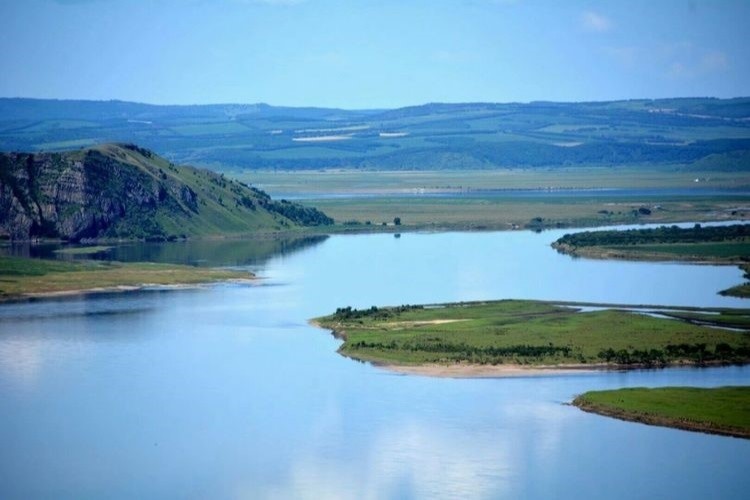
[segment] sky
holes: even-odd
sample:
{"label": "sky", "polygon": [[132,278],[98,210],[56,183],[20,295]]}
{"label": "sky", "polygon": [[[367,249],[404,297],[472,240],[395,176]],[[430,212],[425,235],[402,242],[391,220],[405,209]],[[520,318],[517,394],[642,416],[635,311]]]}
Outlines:
{"label": "sky", "polygon": [[433,102],[474,102],[583,101],[696,96],[731,97],[750,96],[750,0],[621,0],[617,1],[549,0],[0,0],[0,97],[21,97],[106,100],[114,99],[161,104],[245,103],[264,102],[275,105],[353,108],[389,108]]}

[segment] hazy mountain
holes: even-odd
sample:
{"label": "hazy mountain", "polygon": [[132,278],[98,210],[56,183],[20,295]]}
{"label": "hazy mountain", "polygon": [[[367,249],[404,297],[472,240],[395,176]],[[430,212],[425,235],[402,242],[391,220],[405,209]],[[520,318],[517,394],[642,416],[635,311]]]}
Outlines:
{"label": "hazy mountain", "polygon": [[750,99],[685,98],[673,99],[570,103],[539,102],[500,104],[491,103],[429,104],[390,110],[353,110],[277,107],[261,104],[160,106],[117,101],[68,101],[0,98],[0,150],[50,151],[69,150],[107,142],[133,142],[149,148],[175,162],[196,164],[215,168],[269,168],[292,169],[333,167],[399,169],[545,167],[572,165],[611,166],[650,165],[699,166],[703,169],[741,169],[750,166]]}

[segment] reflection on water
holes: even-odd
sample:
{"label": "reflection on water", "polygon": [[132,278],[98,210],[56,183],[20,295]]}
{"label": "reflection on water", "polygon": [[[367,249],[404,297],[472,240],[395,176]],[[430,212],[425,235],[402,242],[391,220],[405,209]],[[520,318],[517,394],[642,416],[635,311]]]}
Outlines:
{"label": "reflection on water", "polygon": [[748,385],[749,367],[654,370],[505,379],[459,380],[398,375],[336,355],[338,341],[306,321],[340,307],[502,298],[529,298],[679,305],[738,306],[747,302],[715,294],[743,279],[738,268],[676,264],[592,261],[559,255],[548,244],[563,232],[473,233],[334,236],[323,242],[285,248],[261,263],[251,245],[188,247],[156,246],[163,259],[256,265],[267,286],[217,285],[188,290],[99,295],[1,305],[0,314],[0,498],[195,498],[575,498],[692,497],[743,498],[749,486],[750,441],[646,426],[587,414],[564,404],[583,391],[627,386]]}
{"label": "reflection on water", "polygon": [[155,262],[204,266],[254,266],[261,265],[274,256],[287,255],[319,244],[327,239],[328,235],[320,235],[297,237],[269,235],[261,238],[226,240],[191,240],[176,242],[154,243],[145,243],[139,242],[114,245],[110,248],[94,254],[78,255],[57,251],[66,248],[74,248],[56,244],[47,243],[37,244],[21,243],[0,247],[0,253],[22,257],[66,259],[71,260],[81,258],[130,262]]}

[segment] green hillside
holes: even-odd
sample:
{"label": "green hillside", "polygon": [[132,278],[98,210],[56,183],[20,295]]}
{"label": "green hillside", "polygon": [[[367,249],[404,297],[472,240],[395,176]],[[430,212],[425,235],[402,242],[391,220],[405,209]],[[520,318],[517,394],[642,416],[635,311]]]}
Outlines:
{"label": "green hillside", "polygon": [[275,201],[262,191],[207,170],[175,165],[147,150],[131,144],[108,144],[65,153],[14,153],[0,154],[0,237],[12,239],[59,238],[74,241],[99,238],[132,238],[158,240],[291,229],[302,226],[327,225],[334,222],[320,211],[285,201]]}

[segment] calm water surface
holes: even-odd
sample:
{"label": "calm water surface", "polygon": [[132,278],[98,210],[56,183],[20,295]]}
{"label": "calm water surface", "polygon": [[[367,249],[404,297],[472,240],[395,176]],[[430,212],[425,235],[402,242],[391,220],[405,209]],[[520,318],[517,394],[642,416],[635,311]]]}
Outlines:
{"label": "calm water surface", "polygon": [[[563,232],[518,232],[337,236],[287,247],[263,258],[234,249],[223,263],[255,269],[264,278],[259,285],[223,285],[180,291],[148,291],[0,305],[0,498],[381,498],[386,497],[583,498],[747,498],[750,441],[640,425],[587,414],[564,404],[585,390],[633,386],[749,384],[749,368],[679,369],[504,379],[458,380],[395,375],[335,354],[339,342],[306,321],[340,307],[504,298],[531,298],[693,306],[744,306],[747,302],[715,295],[717,291],[739,283],[743,274],[736,268],[674,264],[591,261],[556,254],[548,245]],[[190,259],[217,260],[215,248]]]}

